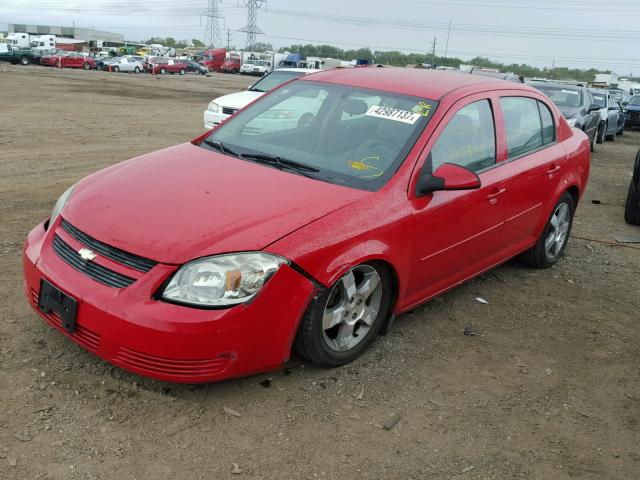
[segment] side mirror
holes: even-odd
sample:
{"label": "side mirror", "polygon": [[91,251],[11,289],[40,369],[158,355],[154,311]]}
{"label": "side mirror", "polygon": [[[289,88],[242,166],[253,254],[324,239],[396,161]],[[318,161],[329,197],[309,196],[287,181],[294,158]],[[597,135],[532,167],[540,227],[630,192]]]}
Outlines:
{"label": "side mirror", "polygon": [[421,197],[426,195],[435,191],[458,190],[471,190],[480,188],[481,182],[477,174],[461,166],[449,163],[445,163],[436,169],[433,174],[421,173],[416,185],[416,196]]}
{"label": "side mirror", "polygon": [[601,110],[602,107],[597,104],[593,103],[595,104],[591,104],[588,108],[588,112],[593,112]]}

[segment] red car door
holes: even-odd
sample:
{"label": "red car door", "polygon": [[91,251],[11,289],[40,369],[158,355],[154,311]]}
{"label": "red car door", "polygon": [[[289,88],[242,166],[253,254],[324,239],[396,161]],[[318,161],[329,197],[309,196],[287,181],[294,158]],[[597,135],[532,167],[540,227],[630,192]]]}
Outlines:
{"label": "red car door", "polygon": [[560,173],[565,162],[566,153],[562,145],[556,142],[556,130],[557,120],[543,101],[535,98],[522,96],[522,92],[518,92],[518,96],[504,96],[500,98],[500,112],[503,118],[504,134],[507,144],[507,149],[504,168],[509,172],[505,201],[506,215],[504,236],[513,252],[521,251],[525,247],[535,242],[539,235],[540,229],[547,219],[551,208],[556,201],[555,194],[558,190],[561,177]]}
{"label": "red car door", "polygon": [[485,94],[467,97],[452,107],[440,123],[426,146],[424,164],[417,167],[427,169],[432,172],[443,163],[452,163],[461,165],[477,173],[482,185],[478,190],[452,191],[438,191],[420,198],[409,192],[414,209],[413,220],[413,263],[407,288],[409,304],[415,304],[439,293],[498,263],[503,259],[506,246],[504,235],[505,206],[504,201],[509,172],[496,162],[503,140],[496,134],[494,114],[497,99]]}

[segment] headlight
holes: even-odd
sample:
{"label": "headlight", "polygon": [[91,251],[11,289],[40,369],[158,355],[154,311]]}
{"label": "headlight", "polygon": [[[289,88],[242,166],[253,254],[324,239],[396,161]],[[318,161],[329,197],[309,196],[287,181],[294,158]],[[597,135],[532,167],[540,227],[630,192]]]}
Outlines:
{"label": "headlight", "polygon": [[58,199],[52,211],[49,222],[49,225],[52,225],[60,214],[62,210],[68,201],[76,185],[74,184],[65,191]]}
{"label": "headlight", "polygon": [[167,285],[162,294],[162,298],[171,301],[205,307],[220,307],[234,305],[246,302],[254,297],[283,264],[289,264],[288,260],[278,256],[264,253],[254,252],[250,253],[228,254],[202,258],[186,264],[179,268]]}
{"label": "headlight", "polygon": [[208,110],[212,111],[214,113],[219,113],[221,110],[221,106],[216,103],[213,101],[209,103]]}
{"label": "headlight", "polygon": [[575,127],[577,122],[577,119],[575,118],[570,118],[572,119],[567,119],[567,121],[570,127]]}

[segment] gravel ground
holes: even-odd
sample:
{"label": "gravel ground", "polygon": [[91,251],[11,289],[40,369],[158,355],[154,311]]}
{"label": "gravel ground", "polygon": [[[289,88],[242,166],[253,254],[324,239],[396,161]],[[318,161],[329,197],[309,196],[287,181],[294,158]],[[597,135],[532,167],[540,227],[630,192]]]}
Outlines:
{"label": "gravel ground", "polygon": [[551,270],[535,271],[512,261],[399,318],[390,335],[379,339],[361,359],[343,368],[322,371],[295,358],[281,372],[204,386],[171,385],[134,376],[97,359],[46,325],[28,306],[22,291],[20,247],[29,229],[48,215],[56,198],[66,187],[91,172],[142,153],[188,140],[202,132],[202,111],[213,97],[247,87],[254,79],[222,74],[181,77],[116,74],[0,65],[4,95],[0,133],[0,288],[3,293],[0,331],[0,479],[220,479],[231,478],[274,479],[358,478],[429,479],[640,479],[640,297],[640,244],[615,245],[614,234],[640,235],[640,229],[623,224],[623,206],[640,132],[627,132],[614,143],[599,145],[592,162],[592,179],[579,210],[566,258]]}

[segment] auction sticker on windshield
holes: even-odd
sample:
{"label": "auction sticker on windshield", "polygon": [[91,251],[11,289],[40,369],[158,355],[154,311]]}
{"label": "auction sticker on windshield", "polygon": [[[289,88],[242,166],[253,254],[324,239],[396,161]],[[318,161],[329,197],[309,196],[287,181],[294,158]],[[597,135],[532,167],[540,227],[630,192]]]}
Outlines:
{"label": "auction sticker on windshield", "polygon": [[414,124],[422,117],[419,113],[387,107],[379,106],[371,106],[365,115],[380,118],[397,121],[410,124]]}

